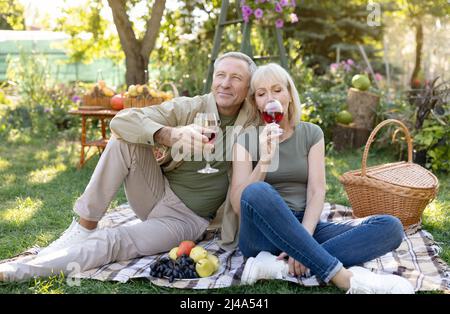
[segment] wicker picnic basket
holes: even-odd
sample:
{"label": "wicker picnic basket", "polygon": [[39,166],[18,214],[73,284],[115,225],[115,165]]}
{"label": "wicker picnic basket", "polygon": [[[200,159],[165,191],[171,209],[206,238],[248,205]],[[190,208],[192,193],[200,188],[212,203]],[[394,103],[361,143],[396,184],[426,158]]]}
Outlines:
{"label": "wicker picnic basket", "polygon": [[106,109],[110,109],[111,108],[110,103],[112,97],[104,96],[99,96],[83,95],[82,100],[83,105],[86,106],[101,107]]}
{"label": "wicker picnic basket", "polygon": [[[363,155],[361,169],[344,173],[339,179],[345,189],[352,207],[354,216],[357,217],[363,217],[376,214],[389,214],[398,217],[402,223],[405,231],[414,232],[420,227],[422,214],[427,204],[433,200],[437,193],[439,185],[438,179],[429,171],[422,167],[412,162],[412,140],[409,132],[406,126],[400,121],[393,119],[388,119],[377,125],[368,138]],[[408,162],[403,161],[370,167],[366,167],[366,163],[370,146],[377,132],[384,126],[393,123],[399,125],[405,134],[408,147]]]}
{"label": "wicker picnic basket", "polygon": [[[146,96],[142,95],[138,95],[137,97],[126,97],[124,101],[124,108],[139,108],[144,107],[161,104],[163,102],[170,99],[167,93],[162,93],[161,96],[154,96],[148,95]],[[172,89],[173,97],[178,97],[179,93],[177,88],[173,82],[167,82],[163,84],[159,87],[160,94],[163,87],[169,85]]]}

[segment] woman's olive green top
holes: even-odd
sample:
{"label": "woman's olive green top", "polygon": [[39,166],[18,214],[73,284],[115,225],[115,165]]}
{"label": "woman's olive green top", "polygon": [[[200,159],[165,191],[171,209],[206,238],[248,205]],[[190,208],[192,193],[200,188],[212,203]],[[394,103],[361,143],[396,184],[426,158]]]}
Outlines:
{"label": "woman's olive green top", "polygon": [[[296,126],[292,135],[287,139],[279,144],[278,151],[272,161],[269,171],[266,175],[265,181],[273,186],[279,193],[291,209],[298,211],[306,209],[308,174],[308,155],[311,147],[320,141],[323,137],[323,133],[319,126],[306,122],[301,122]],[[259,158],[259,133],[254,129],[249,129],[238,137],[238,144],[243,145],[252,157],[254,168]],[[259,132],[263,129],[259,127]]]}

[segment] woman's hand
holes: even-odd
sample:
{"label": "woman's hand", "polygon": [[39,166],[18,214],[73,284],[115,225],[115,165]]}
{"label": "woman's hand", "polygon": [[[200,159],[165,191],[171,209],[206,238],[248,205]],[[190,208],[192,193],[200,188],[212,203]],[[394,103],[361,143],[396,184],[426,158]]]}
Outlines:
{"label": "woman's hand", "polygon": [[[289,269],[289,273],[294,276],[302,276],[308,273],[309,269],[307,268],[301,263],[297,261],[291,257],[289,257],[288,262]],[[289,255],[286,254],[288,253],[283,252],[277,257],[278,260],[282,260]]]}
{"label": "woman's hand", "polygon": [[276,149],[279,143],[279,139],[281,135],[280,128],[277,124],[267,124],[262,131],[259,139],[260,155],[260,161],[264,164],[270,164],[271,161],[276,151]]}

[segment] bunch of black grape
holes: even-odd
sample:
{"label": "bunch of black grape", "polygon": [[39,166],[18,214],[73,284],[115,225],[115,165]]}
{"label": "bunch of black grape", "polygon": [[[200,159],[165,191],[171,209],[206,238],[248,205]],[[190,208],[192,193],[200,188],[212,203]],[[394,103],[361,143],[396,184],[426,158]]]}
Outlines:
{"label": "bunch of black grape", "polygon": [[156,277],[160,278],[164,277],[168,278],[169,282],[172,283],[176,279],[187,279],[198,278],[198,275],[195,270],[195,263],[193,259],[185,254],[179,257],[178,257],[176,261],[166,257],[158,260],[151,265],[151,270],[150,274],[152,277]]}

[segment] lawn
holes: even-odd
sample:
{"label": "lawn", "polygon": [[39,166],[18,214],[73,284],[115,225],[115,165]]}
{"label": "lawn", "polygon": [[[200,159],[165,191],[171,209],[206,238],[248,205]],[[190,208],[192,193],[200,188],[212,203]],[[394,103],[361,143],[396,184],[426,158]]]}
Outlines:
{"label": "lawn", "polygon": [[[45,246],[60,235],[70,223],[74,214],[72,207],[76,199],[83,191],[88,182],[98,160],[98,156],[93,157],[80,171],[76,167],[79,156],[79,143],[73,136],[61,135],[51,139],[45,139],[16,134],[3,141],[0,147],[0,259],[4,259],[20,253],[34,245]],[[216,290],[183,290],[163,288],[153,285],[147,280],[133,280],[125,284],[90,280],[83,280],[80,286],[69,286],[61,276],[48,279],[17,283],[0,283],[0,293],[193,293],[228,293],[232,294],[259,293],[342,293],[334,287],[307,288],[283,281],[271,281],[261,282],[251,286],[235,287]],[[439,174],[440,191],[436,200],[426,208],[424,215],[424,228],[430,231],[443,248],[441,257],[450,264],[450,219],[449,174]],[[349,205],[345,193],[338,179],[339,175],[348,170],[360,168],[362,150],[341,153],[329,152],[327,159],[327,201]],[[370,164],[377,164],[392,161],[397,158],[389,151],[371,151]],[[125,195],[122,188],[111,205],[112,208],[126,201]]]}

